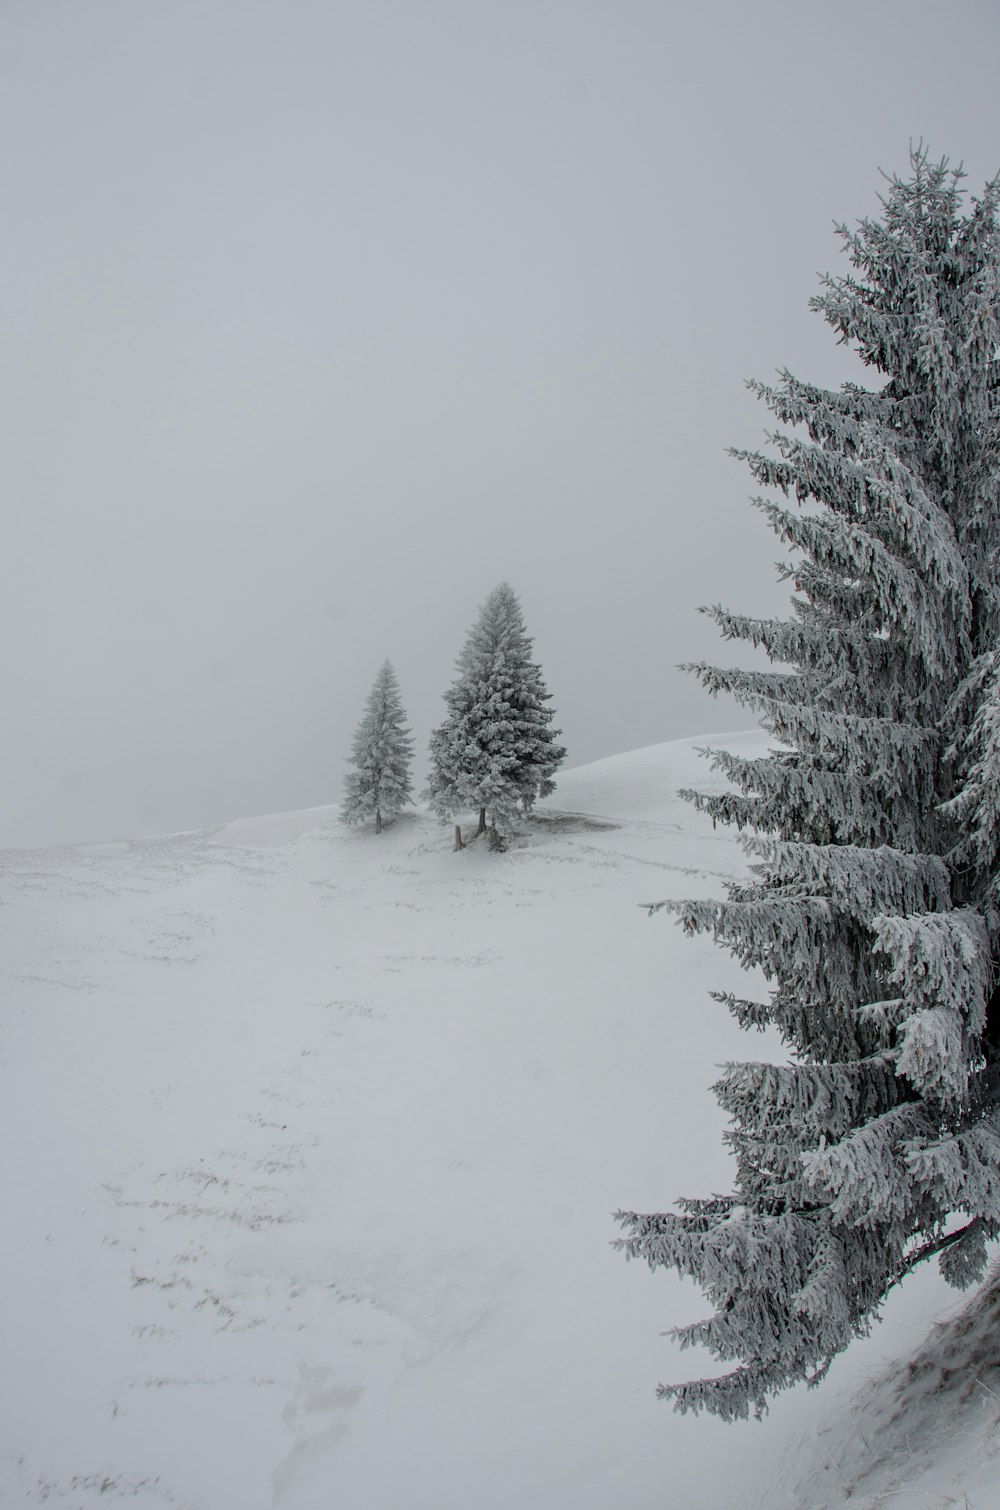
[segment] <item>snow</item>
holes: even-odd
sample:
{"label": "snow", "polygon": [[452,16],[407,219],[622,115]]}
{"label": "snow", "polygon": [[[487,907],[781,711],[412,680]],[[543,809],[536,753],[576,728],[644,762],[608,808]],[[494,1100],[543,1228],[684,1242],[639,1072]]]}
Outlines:
{"label": "snow", "polygon": [[[742,1034],[707,994],[748,984],[728,956],[637,906],[671,896],[712,896],[746,865],[738,845],[676,798],[677,787],[718,782],[694,749],[707,741],[752,754],[765,746],[754,733],[657,746],[567,772],[506,854],[451,850],[451,828],[420,810],[375,835],[339,825],[335,807],[237,821],[211,831],[0,856],[7,990],[0,1021],[5,1241],[0,1248],[4,1367],[0,1399],[0,1504],[82,1510],[113,1503],[192,1510],[384,1510],[571,1510],[838,1504],[846,1483],[880,1494],[882,1466],[851,1456],[859,1409],[872,1416],[901,1477],[885,1385],[853,1403],[859,1379],[913,1348],[931,1318],[956,1304],[935,1274],[919,1275],[890,1302],[885,1326],[839,1361],[823,1390],[782,1398],[763,1427],[678,1417],[654,1398],[655,1385],[706,1367],[659,1335],[707,1309],[693,1288],[624,1260],[611,1249],[614,1208],[661,1209],[679,1195],[728,1188],[722,1115],[708,1091],[721,1060],[781,1053],[772,1041]],[[973,1510],[1000,1505],[990,1468],[993,1378],[983,1362],[975,1398],[954,1417],[976,1448],[961,1470]],[[955,1479],[943,1450],[929,1458],[928,1496],[897,1502],[945,1505]],[[929,1393],[915,1390],[906,1410],[927,1412]]]}
{"label": "snow", "polygon": [[915,1506],[992,1510],[1000,1501],[1000,1408],[998,1330],[1000,1323],[1000,1277],[995,1274],[971,1303],[952,1298],[948,1315],[933,1325],[927,1338],[912,1353],[874,1376],[812,1435],[805,1433],[795,1446],[787,1450],[762,1501],[777,1507],[832,1507],[848,1503],[863,1510],[911,1510]]}

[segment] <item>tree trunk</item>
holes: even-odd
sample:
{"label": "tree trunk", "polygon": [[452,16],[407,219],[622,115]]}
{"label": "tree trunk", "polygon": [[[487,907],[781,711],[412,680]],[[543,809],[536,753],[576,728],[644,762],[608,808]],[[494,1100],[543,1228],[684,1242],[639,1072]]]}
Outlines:
{"label": "tree trunk", "polygon": [[486,831],[487,826],[486,817],[486,811],[485,807],[481,807],[479,814],[479,823],[477,831],[477,837]]}
{"label": "tree trunk", "polygon": [[380,810],[376,809],[376,834],[380,834],[382,831],[382,818]]}
{"label": "tree trunk", "polygon": [[462,838],[461,827],[457,823],[455,826],[455,841],[454,848],[456,852],[465,848]]}

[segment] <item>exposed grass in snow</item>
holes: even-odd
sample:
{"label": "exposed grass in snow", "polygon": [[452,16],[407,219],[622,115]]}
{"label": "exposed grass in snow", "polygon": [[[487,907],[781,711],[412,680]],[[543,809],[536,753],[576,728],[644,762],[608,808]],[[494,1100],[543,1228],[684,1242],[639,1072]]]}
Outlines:
{"label": "exposed grass in snow", "polygon": [[770,1486],[773,1501],[821,1510],[847,1504],[862,1510],[950,1510],[994,1510],[1000,1503],[1000,1276],[996,1272],[971,1302],[954,1302],[952,1315],[935,1323],[911,1356],[901,1358],[869,1380],[843,1409],[833,1411],[819,1436],[790,1453]]}
{"label": "exposed grass in snow", "polygon": [[[887,1327],[836,1368],[828,1391],[781,1400],[763,1428],[678,1418],[654,1399],[655,1383],[700,1367],[658,1334],[703,1312],[703,1300],[668,1276],[625,1264],[609,1247],[614,1207],[654,1208],[728,1184],[721,1115],[707,1090],[720,1061],[778,1051],[768,1040],[741,1035],[707,993],[746,984],[729,959],[636,905],[675,895],[712,895],[745,865],[738,846],[676,800],[677,787],[714,781],[689,740],[568,771],[507,852],[451,851],[451,828],[417,812],[381,835],[343,829],[332,808],[242,820],[212,831],[1,856],[0,897],[8,988],[0,1018],[0,1114],[5,1145],[0,1504],[82,1510],[113,1503],[192,1510],[385,1510],[661,1510],[661,1506],[808,1505],[819,1481],[875,1494],[872,1464],[835,1453],[819,1414],[951,1300],[931,1275],[890,1306]],[[991,1450],[986,1396],[947,1394],[975,1416],[979,1458]],[[897,1451],[889,1396],[877,1392],[877,1447],[878,1461]],[[918,1363],[906,1409],[933,1397]],[[985,1354],[977,1381],[992,1389]],[[718,742],[759,745],[756,734]]]}

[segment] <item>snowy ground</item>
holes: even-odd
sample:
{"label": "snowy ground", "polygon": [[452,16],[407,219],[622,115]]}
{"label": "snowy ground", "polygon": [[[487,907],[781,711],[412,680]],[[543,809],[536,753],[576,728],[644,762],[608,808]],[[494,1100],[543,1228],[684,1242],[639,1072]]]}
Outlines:
{"label": "snowy ground", "polygon": [[[918,1277],[890,1306],[886,1325],[838,1364],[825,1390],[782,1399],[763,1427],[677,1417],[653,1398],[656,1382],[699,1368],[658,1333],[704,1311],[699,1294],[612,1252],[614,1207],[649,1209],[729,1184],[719,1114],[707,1089],[721,1060],[777,1051],[739,1033],[706,993],[745,982],[725,956],[635,905],[669,896],[714,894],[744,863],[737,845],[675,799],[678,786],[713,780],[690,740],[571,770],[509,853],[450,852],[450,830],[417,813],[381,835],[342,830],[333,808],[237,822],[215,831],[0,856],[0,910],[8,988],[0,1017],[0,1119],[4,1138],[0,1504],[79,1510],[116,1503],[190,1510],[643,1510],[706,1507],[856,1505],[1000,1507],[993,1471],[996,1303],[962,1334],[942,1333],[900,1397],[901,1369],[851,1405],[859,1381],[916,1346],[930,1318],[955,1303],[933,1274]],[[977,1389],[963,1393],[934,1376],[939,1356],[965,1358],[963,1335],[980,1349]],[[938,1448],[931,1445],[943,1388],[953,1415]],[[910,1420],[921,1420],[922,1460],[901,1445]]]}

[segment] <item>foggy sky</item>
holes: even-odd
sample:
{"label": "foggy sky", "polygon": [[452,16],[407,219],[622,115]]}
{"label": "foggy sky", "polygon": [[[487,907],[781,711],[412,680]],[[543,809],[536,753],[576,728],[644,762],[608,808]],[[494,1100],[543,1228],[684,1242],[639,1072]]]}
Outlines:
{"label": "foggy sky", "polygon": [[843,0],[837,6],[765,0],[696,5],[580,0],[0,0],[0,472],[5,526],[0,641],[4,734],[0,779],[0,844],[41,844],[174,829],[337,800],[353,729],[381,659],[393,659],[418,743],[417,782],[461,642],[485,595],[503,578],[518,589],[573,765],[668,738],[748,724],[746,712],[709,699],[677,662],[730,656],[697,606],[714,601],[760,613],[782,608],[772,563],[781,551],[747,501],[752,481],[724,448],[758,443],[768,419],[742,385],[784,366],[821,383],[859,374],[807,303],[821,270],[843,268],[832,222],[877,213],[878,169],[905,171],[911,138],[966,164],[973,194],[1000,165],[996,88],[1000,8],[988,0]]}

